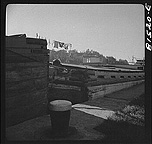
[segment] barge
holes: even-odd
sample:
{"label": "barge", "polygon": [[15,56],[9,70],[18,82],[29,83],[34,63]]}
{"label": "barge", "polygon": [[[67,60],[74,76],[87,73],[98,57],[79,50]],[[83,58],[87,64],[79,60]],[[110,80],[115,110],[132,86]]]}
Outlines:
{"label": "barge", "polygon": [[[115,91],[111,89],[119,90],[125,87],[125,84],[127,88],[128,87],[143,81],[145,76],[144,70],[119,68],[115,67],[95,67],[84,65],[78,65],[61,63],[58,59],[51,62],[49,64],[49,72],[50,70],[49,77],[49,87],[55,92],[54,97],[52,96],[53,99],[67,99],[71,101],[77,101],[73,103],[76,103],[83,102],[93,98],[94,96],[98,97],[98,96],[103,94],[106,90],[110,92]],[[122,84],[121,88],[117,88],[118,84],[122,83],[120,84]],[[54,91],[58,91],[58,95],[56,92]],[[61,91],[61,94],[59,94],[59,91]]]}

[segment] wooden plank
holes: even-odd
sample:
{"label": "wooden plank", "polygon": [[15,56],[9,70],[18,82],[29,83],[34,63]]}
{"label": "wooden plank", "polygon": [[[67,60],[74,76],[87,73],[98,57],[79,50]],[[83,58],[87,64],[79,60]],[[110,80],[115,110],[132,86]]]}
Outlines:
{"label": "wooden plank", "polygon": [[19,81],[18,83],[12,83],[14,82],[10,83],[7,83],[6,86],[6,97],[11,97],[22,94],[23,93],[27,93],[34,90],[40,90],[47,87],[48,83],[47,82],[47,77],[42,77],[44,78],[35,79],[31,79],[27,81],[21,81],[23,82]]}
{"label": "wooden plank", "polygon": [[48,63],[48,59],[49,61],[48,57],[40,56],[30,56],[32,57],[26,56],[28,57],[21,56],[15,55],[17,56],[13,55],[11,56],[7,56],[5,59],[6,63],[14,63],[29,62],[37,62]]}
{"label": "wooden plank", "polygon": [[41,67],[38,67],[32,68],[33,77],[38,77],[36,78],[40,77],[43,77],[47,75],[47,67],[43,67],[45,66]]}
{"label": "wooden plank", "polygon": [[69,85],[82,87],[85,86],[85,83],[80,81],[76,81],[66,80],[60,80],[56,79],[53,83],[56,84],[62,84]]}
{"label": "wooden plank", "polygon": [[43,39],[31,38],[26,38],[26,43],[29,44],[35,44],[45,46],[47,45],[47,41]]}
{"label": "wooden plank", "polygon": [[27,53],[22,54],[17,52],[14,52],[10,50],[6,50],[5,57],[6,55],[6,62],[9,63],[13,63],[13,62],[17,63],[24,62],[28,62],[33,61],[33,62],[35,61],[44,63],[46,62],[47,64],[49,60],[49,56],[46,54],[41,54]]}
{"label": "wooden plank", "polygon": [[[28,79],[43,77],[48,75],[47,72],[48,72],[47,67],[48,69],[47,65],[37,66],[38,67],[21,66],[16,65],[14,66],[15,65],[11,66],[9,64],[9,68],[7,68],[6,75],[6,82],[19,81],[25,80]],[[7,65],[6,67],[8,67]]]}
{"label": "wooden plank", "polygon": [[48,103],[47,99],[43,99],[43,100],[37,103],[32,104],[34,105],[25,106],[18,108],[10,110],[12,111],[6,112],[6,127],[7,127],[18,124],[27,120],[37,117],[47,114],[47,103]]}
{"label": "wooden plank", "polygon": [[10,47],[8,48],[7,46],[7,49],[12,51],[15,52],[24,54],[25,53],[31,53],[32,52],[31,49],[24,47]]}
{"label": "wooden plank", "polygon": [[6,56],[5,61],[7,63],[16,63],[27,62],[31,62],[35,61],[26,57],[18,56],[12,55],[14,56]]}
{"label": "wooden plank", "polygon": [[6,68],[5,66],[7,72],[8,71],[12,71],[17,69],[15,68],[19,68],[22,69],[20,68],[25,69],[29,68],[42,67],[46,67],[44,68],[48,69],[48,67],[47,63],[33,62],[24,62],[22,63],[6,63]]}
{"label": "wooden plank", "polygon": [[6,74],[6,83],[16,81],[20,81],[28,79],[31,79],[33,77],[32,70],[31,68],[23,68],[20,67],[16,68],[11,68],[13,69],[8,71],[7,69]]}
{"label": "wooden plank", "polygon": [[31,63],[24,63],[25,67],[27,66],[28,67],[32,67],[43,66],[47,66],[47,63],[41,63],[37,62],[33,62]]}
{"label": "wooden plank", "polygon": [[36,103],[42,101],[42,100],[47,98],[47,88],[44,88],[44,89],[37,91],[32,91],[28,93],[23,93],[13,96],[15,97],[10,97],[5,99],[6,105],[6,110],[7,112],[13,109],[17,108],[21,109],[20,108],[24,106],[28,106]]}

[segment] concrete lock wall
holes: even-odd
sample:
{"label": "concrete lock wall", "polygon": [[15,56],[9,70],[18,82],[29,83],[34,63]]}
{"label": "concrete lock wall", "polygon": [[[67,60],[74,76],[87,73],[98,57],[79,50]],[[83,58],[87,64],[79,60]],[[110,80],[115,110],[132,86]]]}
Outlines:
{"label": "concrete lock wall", "polygon": [[[5,65],[6,76],[5,81],[6,79],[5,88],[5,98],[6,120],[6,127],[12,126],[30,119],[46,114],[47,107],[47,103],[48,81],[48,61],[49,59],[47,54],[43,54],[25,53],[20,54],[15,47],[10,50],[10,48],[6,46],[6,67]],[[22,47],[20,47],[21,51]],[[34,59],[37,58],[37,60]]]}
{"label": "concrete lock wall", "polygon": [[92,92],[91,96],[89,100],[92,100],[100,97],[104,97],[104,96],[113,92],[119,91],[119,90],[131,87],[132,86],[139,84],[145,81],[143,80],[139,80],[137,81],[133,81],[121,83],[113,84],[98,86],[91,87],[87,88],[91,91],[92,91]]}

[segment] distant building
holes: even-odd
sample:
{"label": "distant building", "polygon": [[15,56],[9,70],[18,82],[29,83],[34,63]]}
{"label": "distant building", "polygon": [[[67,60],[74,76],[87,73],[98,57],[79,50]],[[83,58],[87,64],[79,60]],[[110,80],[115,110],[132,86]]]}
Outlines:
{"label": "distant building", "polygon": [[143,59],[138,59],[136,62],[136,64],[143,65],[145,65],[145,60]]}
{"label": "distant building", "polygon": [[114,65],[117,67],[122,68],[133,69],[144,70],[145,64],[145,60],[143,59],[136,59],[136,62],[129,62],[129,65]]}
{"label": "distant building", "polygon": [[95,55],[85,55],[87,56],[83,56],[83,64],[88,65],[92,65],[97,66],[103,63],[103,58],[102,60],[99,56]]}

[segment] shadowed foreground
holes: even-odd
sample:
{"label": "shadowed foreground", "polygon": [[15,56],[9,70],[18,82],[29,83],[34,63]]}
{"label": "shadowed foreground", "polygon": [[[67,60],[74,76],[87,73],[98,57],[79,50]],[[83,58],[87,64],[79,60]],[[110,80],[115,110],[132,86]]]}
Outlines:
{"label": "shadowed foreground", "polygon": [[94,128],[96,130],[104,134],[104,138],[101,140],[105,141],[124,142],[137,142],[144,143],[145,141],[145,122],[144,117],[145,113],[144,106],[144,96],[145,96],[144,94],[140,96],[141,97],[135,99],[129,103],[126,107],[121,110],[117,111],[114,115],[108,118],[109,119],[105,121],[101,124]]}

